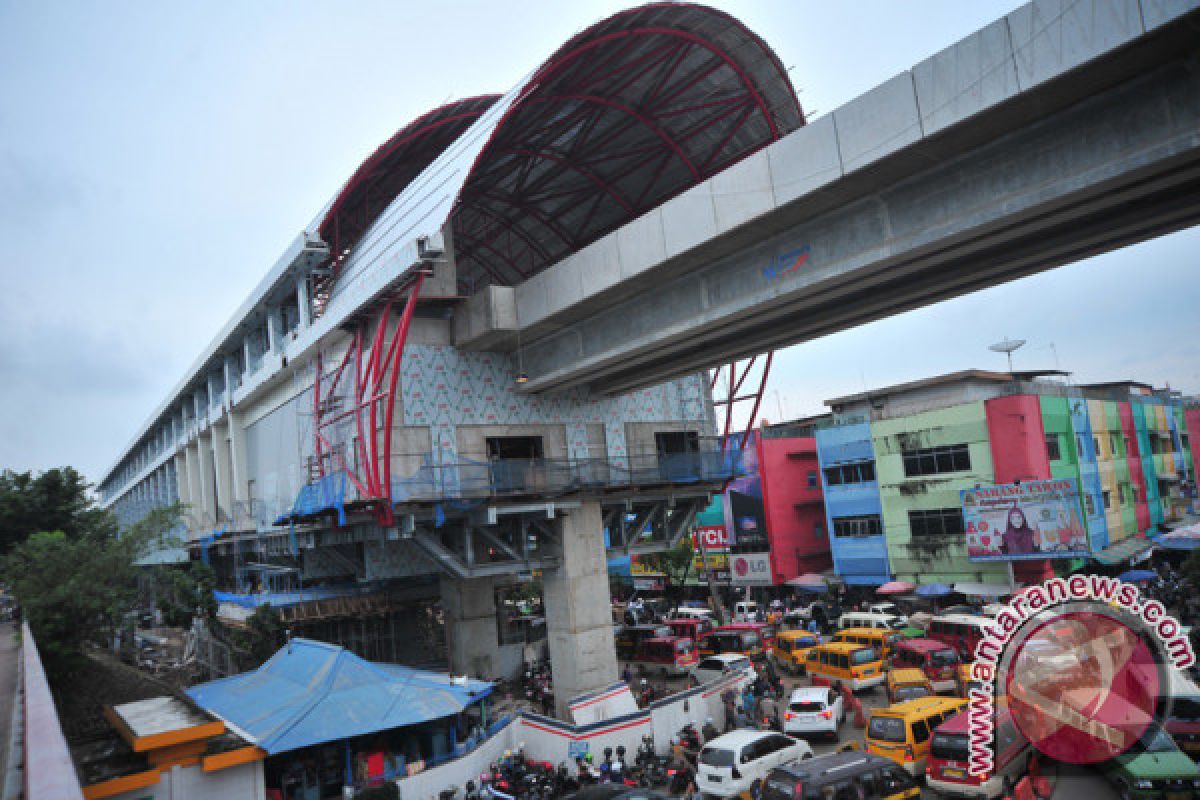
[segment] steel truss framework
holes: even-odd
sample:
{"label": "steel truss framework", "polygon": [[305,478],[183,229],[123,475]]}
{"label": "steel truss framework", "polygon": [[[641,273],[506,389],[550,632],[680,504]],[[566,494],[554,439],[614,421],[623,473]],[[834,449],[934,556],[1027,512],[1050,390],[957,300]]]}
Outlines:
{"label": "steel truss framework", "polygon": [[[373,335],[369,330],[370,314],[356,320],[350,344],[336,369],[325,380],[322,355],[317,354],[313,393],[314,477],[319,478],[334,470],[343,470],[354,485],[361,500],[370,506],[379,524],[390,527],[394,521],[391,479],[391,447],[396,394],[406,339],[425,274],[419,271],[408,290],[398,322],[389,339],[388,333],[396,296],[386,299],[379,311]],[[353,421],[352,453],[347,454],[330,430],[348,419]],[[352,364],[353,382],[347,403],[341,402],[348,396],[338,388]]]}
{"label": "steel truss framework", "polygon": [[[512,286],[804,124],[804,117],[785,69],[765,42],[730,15],[704,6],[685,3],[654,3],[616,14],[573,37],[542,64],[493,128],[456,201],[453,228],[460,290],[469,294],[492,282]],[[373,221],[404,188],[498,99],[488,95],[455,102],[432,111],[402,129],[362,164],[333,201],[320,226],[321,236],[332,245],[331,278]]]}
{"label": "steel truss framework", "polygon": [[[723,420],[719,422],[723,450],[736,437],[738,428],[742,430],[738,444],[739,449],[744,448],[755,424],[772,366],[774,351],[769,351],[764,355],[756,355],[749,358],[731,362],[712,371],[710,388],[714,396],[713,404],[720,414],[723,408]],[[749,415],[743,427],[735,419],[735,406],[744,408],[749,405]]]}

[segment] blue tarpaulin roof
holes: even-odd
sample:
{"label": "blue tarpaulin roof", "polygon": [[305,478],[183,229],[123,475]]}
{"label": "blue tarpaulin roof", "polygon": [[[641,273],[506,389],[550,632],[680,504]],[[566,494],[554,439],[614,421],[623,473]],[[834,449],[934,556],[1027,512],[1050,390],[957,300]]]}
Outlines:
{"label": "blue tarpaulin roof", "polygon": [[273,754],[452,716],[491,692],[492,684],[468,679],[465,684],[451,682],[450,676],[397,665],[369,662],[340,647],[297,637],[255,671],[191,687],[185,691],[197,704],[238,729],[269,753]]}

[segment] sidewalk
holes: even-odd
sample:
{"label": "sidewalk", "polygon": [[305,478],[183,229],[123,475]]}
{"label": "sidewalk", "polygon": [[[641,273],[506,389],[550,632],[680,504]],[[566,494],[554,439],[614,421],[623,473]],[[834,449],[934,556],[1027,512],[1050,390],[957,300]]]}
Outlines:
{"label": "sidewalk", "polygon": [[[17,639],[17,625],[13,622],[5,621],[0,623],[0,776],[7,776],[10,741],[13,705],[15,695],[20,649]],[[3,777],[0,777],[0,792],[3,786]]]}

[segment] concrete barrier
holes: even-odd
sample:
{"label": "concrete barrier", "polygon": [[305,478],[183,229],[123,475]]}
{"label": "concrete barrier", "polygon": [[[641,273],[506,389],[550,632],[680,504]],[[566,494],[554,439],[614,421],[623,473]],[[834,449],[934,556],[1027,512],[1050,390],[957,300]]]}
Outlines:
{"label": "concrete barrier", "polygon": [[506,749],[516,750],[523,746],[527,759],[572,765],[577,754],[592,753],[597,764],[602,760],[604,748],[626,747],[626,762],[632,763],[644,735],[653,735],[656,751],[664,755],[669,749],[670,740],[685,724],[692,723],[699,732],[707,717],[712,717],[717,728],[724,730],[725,716],[721,694],[730,689],[738,692],[755,678],[752,668],[665,698],[635,712],[585,725],[575,725],[532,713],[522,712],[472,752],[418,774],[397,780],[403,800],[436,800],[440,791],[452,787],[462,788],[468,780],[479,781],[479,775],[501,758]]}

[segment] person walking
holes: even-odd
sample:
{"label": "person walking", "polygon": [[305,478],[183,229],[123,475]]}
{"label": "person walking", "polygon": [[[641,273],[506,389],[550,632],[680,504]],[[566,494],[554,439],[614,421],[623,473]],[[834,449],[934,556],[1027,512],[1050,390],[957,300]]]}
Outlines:
{"label": "person walking", "polygon": [[757,718],[762,721],[766,728],[772,730],[780,730],[778,704],[774,697],[769,694],[762,697],[759,703],[759,707]]}

